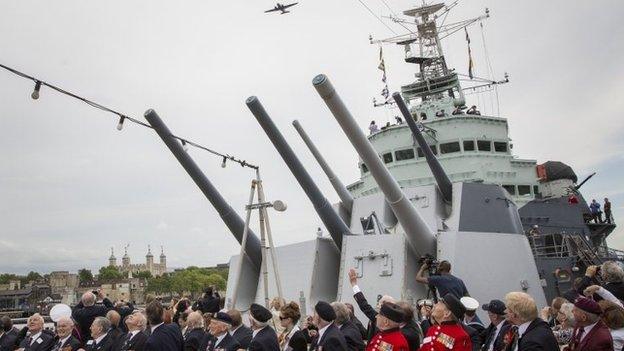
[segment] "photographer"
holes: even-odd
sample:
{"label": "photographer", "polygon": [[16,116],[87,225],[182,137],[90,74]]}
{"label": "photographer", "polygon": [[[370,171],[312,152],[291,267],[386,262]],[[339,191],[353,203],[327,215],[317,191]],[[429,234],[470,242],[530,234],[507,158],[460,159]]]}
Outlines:
{"label": "photographer", "polygon": [[[579,294],[583,295],[586,288],[592,285],[596,285],[598,283],[597,278],[598,274],[604,282],[601,286],[615,296],[618,300],[624,300],[624,271],[615,261],[606,261],[600,266],[588,266],[577,291]],[[603,299],[599,296],[594,294],[594,297],[597,301]]]}
{"label": "photographer", "polygon": [[430,266],[434,263],[433,259],[428,259],[423,261],[421,267],[416,276],[416,281],[423,284],[427,284],[432,289],[433,288],[437,290],[439,296],[444,296],[451,293],[458,297],[469,296],[468,291],[463,281],[450,273],[451,269],[451,264],[447,261],[442,261],[438,264],[436,269],[432,272],[429,270]]}
{"label": "photographer", "polygon": [[[108,311],[114,308],[112,302],[102,294],[101,289],[98,289],[91,292],[87,292],[83,294],[80,302],[73,308],[72,317],[78,325],[83,342],[91,339],[90,328],[96,317],[105,317]],[[102,305],[96,303],[98,298],[102,298]]]}

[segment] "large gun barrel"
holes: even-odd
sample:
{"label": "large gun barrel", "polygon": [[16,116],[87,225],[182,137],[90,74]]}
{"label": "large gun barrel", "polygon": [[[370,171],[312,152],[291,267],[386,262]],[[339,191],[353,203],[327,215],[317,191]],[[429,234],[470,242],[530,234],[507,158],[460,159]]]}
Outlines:
{"label": "large gun barrel", "polygon": [[345,209],[350,213],[351,213],[353,202],[353,197],[341,181],[335,174],[307,134],[297,119],[292,122],[292,123],[295,128],[327,176],[338,195]]}
{"label": "large gun barrel", "polygon": [[[231,207],[203,173],[177,140],[172,135],[168,128],[154,110],[150,109],[145,112],[145,117],[150,124],[189,175],[211,203],[236,239],[242,244],[244,227],[244,222],[241,218]],[[260,269],[262,260],[261,244],[256,235],[249,228],[245,248],[245,252],[254,266]]]}
{"label": "large gun barrel", "polygon": [[423,152],[435,179],[441,194],[445,202],[451,203],[452,197],[452,184],[450,180],[430,148],[407,107],[401,96],[397,91],[392,95],[398,107],[407,123],[419,146]]}
{"label": "large gun barrel", "polygon": [[317,213],[328,230],[339,250],[342,248],[342,235],[350,234],[350,230],[344,222],[333,209],[328,201],[323,195],[318,187],[314,182],[284,138],[256,96],[251,96],[245,101],[248,107],[255,117],[295,177],[314,206]]}
{"label": "large gun barrel", "polygon": [[412,203],[406,197],[396,181],[382,163],[378,155],[337,93],[328,78],[322,74],[316,76],[313,80],[313,85],[336,119],[381,189],[405,232],[407,241],[415,252],[421,255],[427,253],[433,254],[435,249],[435,239],[432,230],[420,215]]}

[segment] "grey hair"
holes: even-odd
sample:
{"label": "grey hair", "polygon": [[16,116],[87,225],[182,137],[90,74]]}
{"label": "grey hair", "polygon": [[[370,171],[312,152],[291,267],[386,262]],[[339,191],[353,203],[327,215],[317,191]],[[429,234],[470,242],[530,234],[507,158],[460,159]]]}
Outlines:
{"label": "grey hair", "polygon": [[602,276],[606,282],[620,282],[624,281],[624,271],[619,264],[613,261],[607,261],[602,264],[601,271]]}
{"label": "grey hair", "polygon": [[344,303],[340,302],[332,302],[331,305],[335,312],[336,316],[335,323],[339,324],[341,325],[350,320],[350,311],[346,305]]}
{"label": "grey hair", "polygon": [[91,292],[85,292],[82,296],[81,300],[84,306],[91,306],[95,304],[96,300],[96,296]]}
{"label": "grey hair", "polygon": [[583,311],[582,312],[586,314],[588,321],[588,322],[590,325],[596,323],[600,319],[600,315],[598,314],[591,313]]}
{"label": "grey hair", "polygon": [[45,323],[45,321],[43,317],[38,313],[36,313],[34,314],[28,318],[29,320],[34,319],[40,320],[43,323]]}
{"label": "grey hair", "polygon": [[147,326],[147,320],[145,314],[142,312],[137,312],[132,314],[139,318],[137,318],[137,325],[141,330],[145,330]]}
{"label": "grey hair", "polygon": [[94,323],[97,323],[101,328],[103,333],[106,333],[110,328],[111,330],[111,323],[107,318],[103,317],[97,317],[94,319]]}
{"label": "grey hair", "polygon": [[564,314],[568,323],[568,325],[572,326],[575,324],[575,320],[574,315],[572,312],[574,305],[575,304],[569,303],[563,303],[560,308],[559,312],[560,312]]}
{"label": "grey hair", "polygon": [[257,320],[250,315],[249,314],[249,318],[251,322],[260,328],[263,328],[269,325],[269,323],[267,322],[261,322]]}

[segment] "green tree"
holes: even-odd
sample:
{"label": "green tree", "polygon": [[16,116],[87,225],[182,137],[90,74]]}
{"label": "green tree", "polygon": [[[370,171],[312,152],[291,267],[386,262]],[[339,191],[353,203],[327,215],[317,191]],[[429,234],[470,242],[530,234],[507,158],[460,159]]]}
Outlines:
{"label": "green tree", "polygon": [[132,275],[134,276],[132,277],[139,278],[148,279],[153,277],[150,271],[141,271]]}
{"label": "green tree", "polygon": [[91,271],[85,268],[81,269],[78,272],[79,281],[82,283],[92,282],[94,279],[93,275]]}
{"label": "green tree", "polygon": [[44,278],[38,272],[30,271],[26,277],[25,279],[27,282],[40,280]]}
{"label": "green tree", "polygon": [[119,271],[117,267],[111,266],[104,266],[106,267],[101,267],[99,270],[99,274],[98,279],[101,280],[109,280],[120,279],[124,277],[124,275],[120,272]]}
{"label": "green tree", "polygon": [[10,280],[18,280],[19,278],[18,276],[14,274],[4,273],[2,274],[0,274],[0,284],[5,284],[9,283]]}

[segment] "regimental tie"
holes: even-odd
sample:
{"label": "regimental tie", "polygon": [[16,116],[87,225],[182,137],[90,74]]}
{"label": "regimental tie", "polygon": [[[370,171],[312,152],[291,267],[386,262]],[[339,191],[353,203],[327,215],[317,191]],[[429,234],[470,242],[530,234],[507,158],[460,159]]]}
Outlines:
{"label": "regimental tie", "polygon": [[61,348],[62,344],[62,340],[59,340],[54,346],[52,349],[52,351],[59,351]]}
{"label": "regimental tie", "polygon": [[518,346],[519,337],[518,326],[513,326],[511,329],[512,335],[511,350],[513,351],[517,350]]}
{"label": "regimental tie", "polygon": [[581,342],[582,337],[584,333],[584,328],[582,327],[580,328],[579,328],[577,332],[569,346],[569,349],[572,350],[576,350],[579,345]]}

